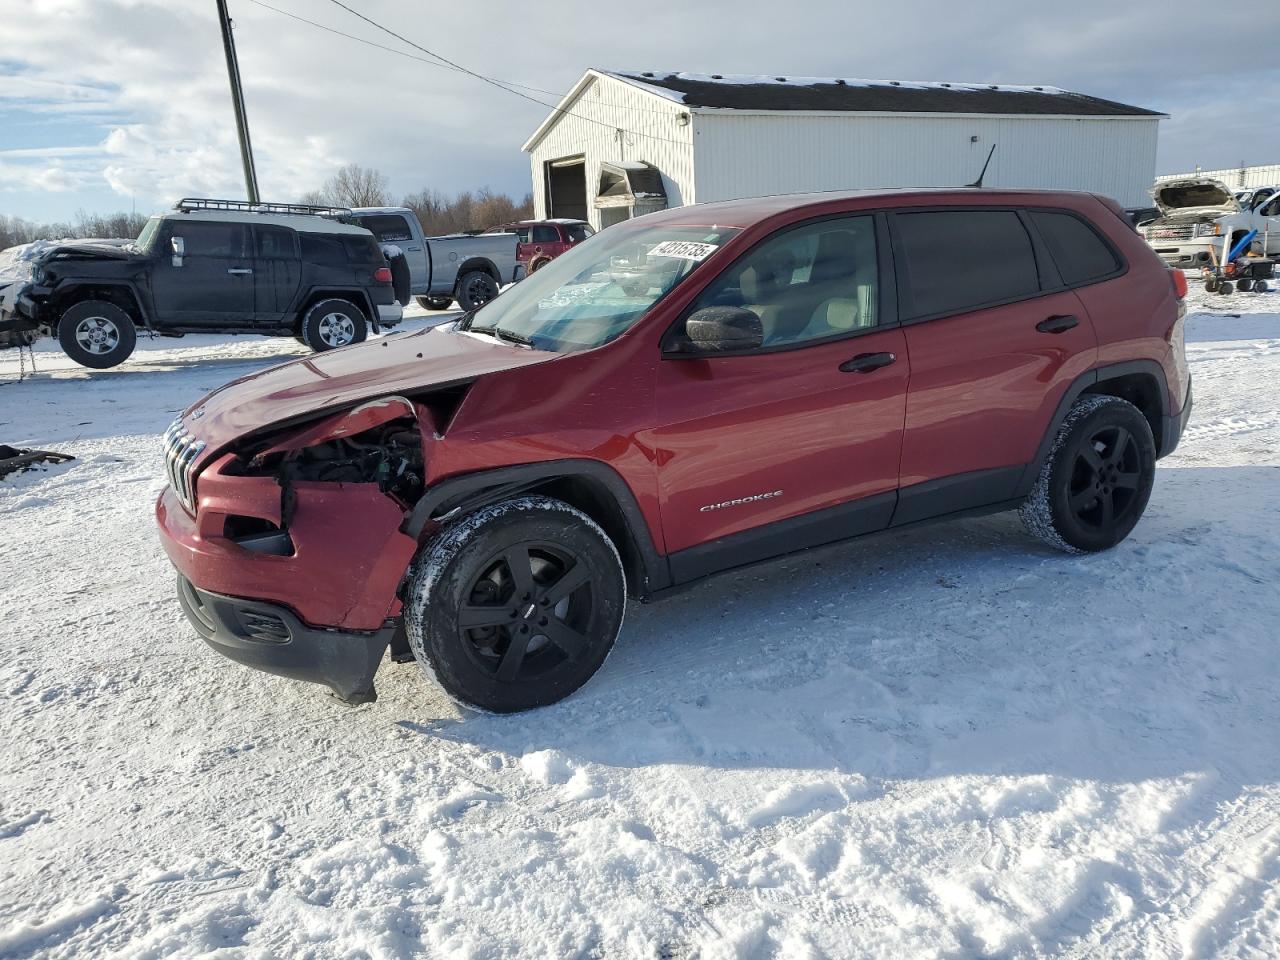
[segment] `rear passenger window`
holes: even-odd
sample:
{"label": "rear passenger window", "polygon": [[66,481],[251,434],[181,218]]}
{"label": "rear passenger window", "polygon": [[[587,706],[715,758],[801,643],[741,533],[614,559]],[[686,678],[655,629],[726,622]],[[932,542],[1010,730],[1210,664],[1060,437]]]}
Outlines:
{"label": "rear passenger window", "polygon": [[1041,235],[1066,284],[1073,285],[1092,281],[1114,274],[1122,266],[1115,255],[1094,229],[1078,217],[1065,213],[1032,210],[1030,216]]}
{"label": "rear passenger window", "polygon": [[288,228],[258,225],[254,227],[256,238],[256,255],[261,258],[284,259],[291,259],[296,257],[296,250],[293,231]]}
{"label": "rear passenger window", "polygon": [[532,242],[537,243],[552,243],[559,242],[560,238],[558,231],[554,227],[548,226],[536,226],[532,228]]}
{"label": "rear passenger window", "polygon": [[907,319],[961,312],[979,306],[1013,300],[1039,292],[1039,283],[1032,242],[1015,211],[955,211],[900,213],[894,218],[905,256],[909,289]]}

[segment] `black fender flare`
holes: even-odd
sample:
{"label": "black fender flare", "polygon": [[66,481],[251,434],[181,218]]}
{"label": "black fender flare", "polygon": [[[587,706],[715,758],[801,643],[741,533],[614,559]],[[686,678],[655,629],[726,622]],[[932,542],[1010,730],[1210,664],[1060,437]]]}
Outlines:
{"label": "black fender flare", "polygon": [[671,575],[667,557],[658,553],[649,527],[629,486],[614,469],[600,461],[584,459],[560,459],[491,469],[450,477],[428,488],[401,525],[401,532],[420,542],[429,525],[469,513],[495,502],[532,491],[551,481],[567,479],[585,481],[611,500],[621,518],[638,566],[635,591],[643,600],[671,585]]}
{"label": "black fender flare", "polygon": [[500,271],[492,260],[486,257],[473,257],[462,262],[457,269],[453,290],[456,291],[461,278],[468,273],[478,271],[488,274],[500,286],[504,283]]}
{"label": "black fender flare", "polygon": [[371,329],[376,329],[378,322],[378,315],[366,291],[336,286],[314,286],[307,289],[299,301],[300,305],[295,312],[300,320],[312,303],[320,296],[330,296],[343,299],[355,299],[356,305],[362,310]]}
{"label": "black fender flare", "polygon": [[70,305],[86,298],[77,296],[77,292],[83,289],[94,289],[111,288],[124,290],[131,296],[138,311],[142,327],[149,330],[154,328],[154,319],[151,309],[138,284],[132,280],[124,279],[70,278],[55,285],[51,291],[49,300],[59,304],[58,316],[53,318],[51,326],[55,327],[62,314]]}
{"label": "black fender flare", "polygon": [[[1149,375],[1155,381],[1159,393],[1162,430],[1157,439],[1160,444],[1160,456],[1170,453],[1177,442],[1176,429],[1179,419],[1170,415],[1169,388],[1163,368],[1155,360],[1141,359],[1096,367],[1080,375],[1070,384],[1056,408],[1033,459],[1025,468],[1015,491],[1015,497],[1024,497],[1030,494],[1061,426],[1072,406],[1089,388],[1103,381],[1136,374]],[[1171,440],[1171,426],[1175,431]]]}

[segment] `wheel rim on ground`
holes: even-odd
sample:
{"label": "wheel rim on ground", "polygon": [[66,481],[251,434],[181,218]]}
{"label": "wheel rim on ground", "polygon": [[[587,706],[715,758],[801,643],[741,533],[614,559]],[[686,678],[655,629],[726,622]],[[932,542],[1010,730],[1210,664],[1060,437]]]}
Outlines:
{"label": "wheel rim on ground", "polygon": [[1141,459],[1137,438],[1123,426],[1109,425],[1097,430],[1079,446],[1072,468],[1068,491],[1070,509],[1078,522],[1088,528],[1099,530],[1124,522],[1138,503],[1141,480]]}
{"label": "wheel rim on ground", "polygon": [[91,316],[83,318],[77,325],[75,331],[76,342],[89,354],[100,355],[109,353],[116,348],[120,340],[120,332],[116,324],[110,319],[100,316]]}
{"label": "wheel rim on ground", "polygon": [[501,683],[514,683],[538,678],[576,659],[589,646],[588,630],[596,591],[587,562],[560,546],[540,541],[514,544],[487,560],[467,589],[467,601],[458,612],[457,622],[462,648],[474,664]]}
{"label": "wheel rim on ground", "polygon": [[335,312],[324,315],[320,320],[318,330],[321,339],[328,347],[338,347],[348,345],[353,341],[355,334],[355,327],[353,321],[345,314]]}

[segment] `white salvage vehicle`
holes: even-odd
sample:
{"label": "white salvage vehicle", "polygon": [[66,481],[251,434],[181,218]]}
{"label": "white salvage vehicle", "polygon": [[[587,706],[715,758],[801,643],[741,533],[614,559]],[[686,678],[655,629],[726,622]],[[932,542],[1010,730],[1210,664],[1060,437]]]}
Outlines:
{"label": "white salvage vehicle", "polygon": [[1137,228],[1148,243],[1168,265],[1180,268],[1197,268],[1208,265],[1216,258],[1221,259],[1225,247],[1233,246],[1251,230],[1257,230],[1257,235],[1250,248],[1254,254],[1280,256],[1280,195],[1250,210],[1246,210],[1228,187],[1219,180],[1208,178],[1186,178],[1158,183],[1151,193],[1161,216]]}

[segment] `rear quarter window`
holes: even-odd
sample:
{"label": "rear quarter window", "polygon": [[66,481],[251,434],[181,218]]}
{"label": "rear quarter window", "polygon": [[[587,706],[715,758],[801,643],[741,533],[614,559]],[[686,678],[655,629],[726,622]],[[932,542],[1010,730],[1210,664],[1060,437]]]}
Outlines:
{"label": "rear quarter window", "polygon": [[1038,293],[1040,287],[1032,242],[1017,213],[1009,210],[958,210],[895,214],[894,222],[906,261],[908,286],[907,320],[956,313],[986,305],[1010,301]]}
{"label": "rear quarter window", "polygon": [[305,261],[323,266],[380,265],[383,259],[379,246],[371,237],[344,235],[300,234],[301,257]]}
{"label": "rear quarter window", "polygon": [[1031,210],[1029,214],[1049,250],[1063,280],[1068,285],[1075,285],[1099,280],[1116,273],[1123,266],[1116,255],[1095,229],[1080,218],[1068,213]]}

